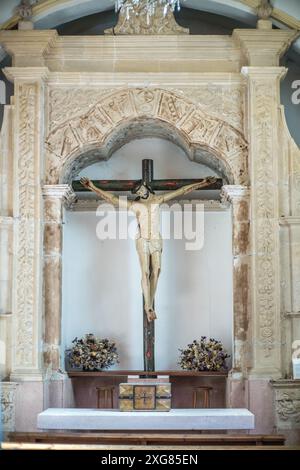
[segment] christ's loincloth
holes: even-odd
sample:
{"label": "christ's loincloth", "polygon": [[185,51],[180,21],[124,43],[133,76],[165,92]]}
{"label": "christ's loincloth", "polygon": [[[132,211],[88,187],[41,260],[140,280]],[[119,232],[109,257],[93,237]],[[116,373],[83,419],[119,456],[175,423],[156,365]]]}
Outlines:
{"label": "christ's loincloth", "polygon": [[138,250],[142,250],[145,253],[151,255],[156,252],[162,253],[162,239],[160,238],[151,239],[147,239],[140,237],[136,239],[136,246]]}

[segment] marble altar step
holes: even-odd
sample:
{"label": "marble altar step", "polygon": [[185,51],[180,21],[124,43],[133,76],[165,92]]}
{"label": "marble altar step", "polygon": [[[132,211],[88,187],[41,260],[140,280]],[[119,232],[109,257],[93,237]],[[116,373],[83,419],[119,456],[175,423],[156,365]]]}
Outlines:
{"label": "marble altar step", "polygon": [[168,412],[121,412],[117,410],[100,409],[58,408],[49,408],[38,415],[37,426],[39,429],[58,430],[168,430],[247,430],[254,429],[254,416],[248,409],[235,409],[231,408],[223,409],[173,409]]}

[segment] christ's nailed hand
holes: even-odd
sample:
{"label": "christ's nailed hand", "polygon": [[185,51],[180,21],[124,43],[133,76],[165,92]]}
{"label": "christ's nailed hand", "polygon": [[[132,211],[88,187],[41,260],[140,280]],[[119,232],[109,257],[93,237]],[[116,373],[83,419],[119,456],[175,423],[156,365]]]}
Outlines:
{"label": "christ's nailed hand", "polygon": [[217,178],[215,177],[209,177],[206,179],[209,184],[214,184],[217,180]]}
{"label": "christ's nailed hand", "polygon": [[84,177],[80,179],[80,183],[83,184],[81,185],[87,188],[91,187],[90,186],[90,180],[88,178]]}

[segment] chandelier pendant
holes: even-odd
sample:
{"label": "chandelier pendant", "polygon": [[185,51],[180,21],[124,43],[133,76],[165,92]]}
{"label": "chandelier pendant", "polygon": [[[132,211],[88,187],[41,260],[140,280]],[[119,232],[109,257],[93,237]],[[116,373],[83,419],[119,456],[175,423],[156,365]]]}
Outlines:
{"label": "chandelier pendant", "polygon": [[155,15],[157,8],[162,8],[162,14],[164,19],[170,10],[172,12],[180,10],[180,0],[115,0],[115,9],[116,13],[120,12],[125,15],[126,19],[128,20],[134,15],[146,15],[147,21],[148,25],[151,17]]}

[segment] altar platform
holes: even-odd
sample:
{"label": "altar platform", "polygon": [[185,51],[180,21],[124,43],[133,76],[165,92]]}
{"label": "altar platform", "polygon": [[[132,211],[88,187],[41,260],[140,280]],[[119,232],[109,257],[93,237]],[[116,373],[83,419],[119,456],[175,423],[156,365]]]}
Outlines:
{"label": "altar platform", "polygon": [[162,430],[166,431],[177,430],[185,431],[188,430],[249,430],[254,429],[255,423],[254,415],[248,409],[173,409],[168,412],[121,412],[117,410],[113,410],[66,408],[49,408],[38,415],[37,425],[38,429],[49,430],[104,430],[119,431],[126,430],[130,431],[135,430],[143,431],[156,430]]}

